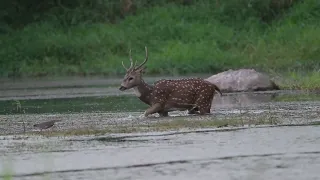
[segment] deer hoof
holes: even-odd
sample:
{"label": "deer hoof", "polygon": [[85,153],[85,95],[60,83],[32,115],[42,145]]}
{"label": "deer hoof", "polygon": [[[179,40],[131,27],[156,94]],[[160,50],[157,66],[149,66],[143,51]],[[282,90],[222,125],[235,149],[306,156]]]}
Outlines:
{"label": "deer hoof", "polygon": [[140,118],[145,118],[149,115],[147,115],[146,112],[145,112],[138,117]]}

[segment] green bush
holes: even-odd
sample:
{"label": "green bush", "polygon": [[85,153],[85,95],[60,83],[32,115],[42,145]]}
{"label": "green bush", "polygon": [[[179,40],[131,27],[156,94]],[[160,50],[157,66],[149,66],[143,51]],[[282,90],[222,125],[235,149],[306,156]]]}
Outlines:
{"label": "green bush", "polygon": [[[160,4],[154,1],[140,0],[134,1],[136,9],[132,14],[124,16],[121,12],[121,1],[98,1],[106,4],[92,4],[85,8],[81,0],[67,8],[58,7],[50,8],[43,12],[39,10],[38,14],[46,15],[27,23],[21,29],[7,22],[6,23],[10,30],[0,35],[0,76],[31,76],[54,75],[85,75],[96,74],[115,75],[125,73],[120,61],[129,63],[128,52],[132,48],[132,57],[140,62],[144,59],[144,46],[148,46],[149,60],[146,65],[148,74],[166,73],[175,74],[198,73],[214,73],[232,68],[252,67],[263,70],[286,71],[299,69],[306,70],[319,69],[320,45],[320,20],[320,0],[296,1],[291,5],[289,0],[276,1],[260,0],[229,0],[223,1],[195,0],[190,4],[184,5],[186,0],[170,0],[164,1]],[[115,24],[109,19],[119,19]],[[102,7],[107,7],[106,12],[102,12]],[[103,20],[104,15],[108,17],[109,21]]]}

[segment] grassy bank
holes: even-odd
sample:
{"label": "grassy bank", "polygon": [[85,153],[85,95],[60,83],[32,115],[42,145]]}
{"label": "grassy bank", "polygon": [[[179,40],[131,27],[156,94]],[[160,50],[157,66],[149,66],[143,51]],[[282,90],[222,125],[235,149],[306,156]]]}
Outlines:
{"label": "grassy bank", "polygon": [[[221,129],[221,131],[230,131],[230,128],[245,128],[249,126],[252,127],[258,127],[261,125],[270,125],[270,126],[279,124],[278,120],[273,119],[269,117],[252,119],[237,118],[225,119],[218,119],[220,120],[210,118],[199,120],[198,118],[197,120],[184,118],[173,118],[173,120],[165,121],[154,122],[147,125],[145,124],[141,125],[137,124],[133,126],[123,125],[112,126],[102,129],[97,130],[93,129],[73,129],[62,131],[55,131],[31,132],[26,134],[34,135],[55,136],[70,136],[93,135],[101,135],[115,133],[129,133],[152,132],[179,131],[180,130],[194,130],[206,128],[224,128],[229,127],[228,129]],[[219,132],[219,129],[215,130]]]}
{"label": "grassy bank", "polygon": [[283,72],[280,71],[278,72],[273,71],[268,73],[271,75],[273,81],[278,85],[279,85],[280,89],[295,90],[315,91],[319,92],[320,88],[320,71],[316,69],[312,70],[309,71],[307,70],[300,71],[302,70],[294,70]]}
{"label": "grassy bank", "polygon": [[[251,119],[236,118],[219,120],[210,119],[204,120],[189,120],[181,118],[175,119],[171,121],[168,121],[153,123],[149,125],[142,125],[128,126],[124,125],[120,126],[114,126],[107,128],[98,130],[90,129],[73,129],[62,131],[55,131],[29,132],[25,135],[42,135],[48,137],[56,136],[60,137],[65,136],[102,135],[111,134],[134,133],[155,132],[181,131],[188,130],[194,131],[204,129],[212,129],[209,131],[235,131],[241,129],[252,128],[256,128],[268,126],[270,127],[291,126],[316,126],[320,125],[318,121],[314,122],[305,123],[297,124],[286,124],[282,123],[278,120],[270,117],[265,118]],[[109,137],[104,138],[99,137],[98,139],[102,141],[110,141],[120,139]]]}
{"label": "grassy bank", "polygon": [[13,30],[0,35],[0,76],[4,77],[19,76],[17,77],[34,76],[79,75],[117,75],[125,73],[120,61],[129,62],[128,51],[132,47],[133,58],[140,61],[144,59],[144,46],[148,46],[149,54],[149,61],[147,65],[147,74],[176,74],[199,73],[215,73],[232,68],[255,68],[263,71],[280,73],[285,72],[291,73],[296,72],[315,72],[313,79],[319,79],[320,57],[320,0],[297,1],[289,8],[282,9],[276,12],[265,8],[264,1],[252,1],[246,0],[238,1],[230,0],[221,2],[217,1],[202,0],[196,1],[189,5],[184,5],[169,2],[151,6],[138,8],[134,15],[127,16],[116,23],[102,22],[85,22],[74,25],[67,25],[55,19],[51,19],[30,23],[18,30]]}

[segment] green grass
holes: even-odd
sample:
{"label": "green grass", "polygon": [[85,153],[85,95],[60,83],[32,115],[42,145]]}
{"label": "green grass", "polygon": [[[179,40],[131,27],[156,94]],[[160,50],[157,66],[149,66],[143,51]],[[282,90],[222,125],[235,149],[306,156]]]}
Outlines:
{"label": "green grass", "polygon": [[181,117],[177,117],[167,121],[163,121],[153,122],[149,124],[137,124],[133,126],[125,125],[120,125],[107,127],[103,129],[75,129],[63,130],[59,131],[51,130],[39,132],[31,132],[25,133],[31,135],[41,135],[49,137],[54,136],[70,136],[93,135],[101,135],[113,133],[125,133],[148,132],[161,132],[174,130],[187,129],[213,128],[232,127],[240,127],[244,125],[250,125],[254,126],[259,125],[275,125],[279,122],[273,118],[269,117],[263,117],[251,119],[249,118],[240,118],[218,119],[214,119],[210,118],[199,120],[201,119],[189,119]]}
{"label": "green grass", "polygon": [[[295,72],[310,72],[300,77],[296,82],[301,89],[320,88],[319,78],[320,58],[320,0],[297,1],[291,8],[278,12],[276,17],[268,17],[272,13],[263,8],[263,3],[268,1],[259,1],[255,4],[249,4],[256,1],[244,0],[240,1],[228,0],[217,6],[216,1],[202,0],[186,6],[175,3],[165,3],[138,9],[135,15],[128,16],[116,24],[95,22],[91,23],[80,23],[70,26],[62,25],[52,20],[30,23],[23,28],[9,33],[0,35],[0,76],[5,77],[85,75],[123,75],[125,71],[121,65],[121,61],[129,62],[128,51],[132,47],[133,58],[141,62],[144,58],[144,46],[148,46],[149,54],[149,61],[147,65],[147,74],[162,74],[215,73],[232,68],[254,68],[268,72],[286,73],[295,78]],[[283,84],[284,87],[294,88],[296,84]],[[267,21],[260,17],[267,17]]]}
{"label": "green grass", "polygon": [[303,71],[297,71],[285,72],[281,74],[272,72],[270,72],[271,77],[273,77],[273,80],[279,85],[281,89],[295,90],[299,90],[314,91],[314,90],[319,91],[320,89],[320,69],[317,71],[307,71],[301,72]]}
{"label": "green grass", "polygon": [[294,95],[285,95],[277,96],[273,99],[271,100],[274,102],[291,102],[298,101],[302,102],[307,101],[320,101],[320,96],[316,94],[302,93],[304,94]]}
{"label": "green grass", "polygon": [[217,131],[222,130],[232,130],[232,128],[248,127],[260,127],[264,125],[275,126],[315,126],[320,125],[320,122],[317,121],[308,123],[296,124],[285,124],[281,122],[282,121],[272,116],[264,115],[266,116],[254,117],[236,117],[220,119],[215,119],[211,118],[201,119],[196,118],[196,119],[191,118],[191,119],[180,117],[173,118],[169,120],[163,120],[146,124],[124,125],[117,125],[106,127],[102,129],[94,129],[90,128],[59,130],[47,130],[39,132],[28,132],[24,135],[41,135],[47,137],[56,137],[79,136],[94,135],[96,136],[110,134],[132,133],[151,132],[165,132],[170,131],[189,130],[193,130],[209,128],[216,128]]}

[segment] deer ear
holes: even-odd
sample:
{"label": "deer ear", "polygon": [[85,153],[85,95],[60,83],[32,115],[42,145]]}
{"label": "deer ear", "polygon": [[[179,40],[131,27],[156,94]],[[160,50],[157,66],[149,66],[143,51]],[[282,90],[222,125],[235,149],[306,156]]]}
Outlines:
{"label": "deer ear", "polygon": [[142,67],[137,70],[137,71],[142,74],[145,73],[146,67]]}

